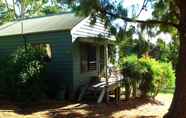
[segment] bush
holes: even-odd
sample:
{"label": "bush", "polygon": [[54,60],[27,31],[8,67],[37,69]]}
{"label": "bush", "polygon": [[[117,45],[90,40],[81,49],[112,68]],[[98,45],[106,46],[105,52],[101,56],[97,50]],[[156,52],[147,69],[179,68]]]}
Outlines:
{"label": "bush", "polygon": [[136,88],[137,90],[136,86],[138,85],[136,85],[139,80],[139,76],[141,76],[141,67],[138,62],[138,59],[136,55],[132,55],[130,56],[129,56],[123,59],[122,62],[123,60],[122,64],[123,63],[122,67],[123,71],[123,75],[127,78],[125,80],[124,78],[125,93],[126,99],[129,99],[131,92],[135,98],[136,94]]}
{"label": "bush", "polygon": [[[163,86],[166,87],[171,88],[169,87],[174,87],[175,77],[175,73],[172,67],[171,63],[166,63],[160,62],[154,59],[147,56],[144,56],[138,59],[136,55],[132,55],[127,57],[126,57],[123,59],[121,68],[123,69],[123,73],[124,77],[129,78],[130,78],[130,80],[124,79],[124,81],[125,85],[129,85],[130,86],[126,86],[126,93],[127,93],[126,97],[129,97],[131,93],[131,88],[134,93],[132,93],[135,98],[136,93],[136,89],[139,89],[141,92],[141,96],[150,96],[154,98],[156,96]],[[128,82],[127,84],[125,83]]]}
{"label": "bush", "polygon": [[164,87],[164,88],[171,89],[175,88],[175,79],[176,79],[175,75],[175,71],[172,69],[174,68],[171,62],[167,63],[162,63],[162,68],[164,71],[164,78],[166,79],[166,83]]}
{"label": "bush", "polygon": [[21,102],[26,102],[33,101],[41,99],[45,96],[44,92],[45,88],[44,82],[42,78],[42,75],[43,77],[45,71],[46,65],[43,60],[45,56],[44,50],[36,48],[34,48],[29,44],[25,47],[19,48],[0,65],[0,78],[1,78],[0,82],[1,86],[0,89],[3,94],[13,99],[14,100]]}

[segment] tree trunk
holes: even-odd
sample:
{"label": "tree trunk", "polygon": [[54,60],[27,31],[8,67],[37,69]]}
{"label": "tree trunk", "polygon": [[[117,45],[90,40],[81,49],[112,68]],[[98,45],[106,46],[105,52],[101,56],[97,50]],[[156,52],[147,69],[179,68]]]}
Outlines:
{"label": "tree trunk", "polygon": [[[166,118],[186,118],[186,9],[184,5],[179,4],[181,16],[180,19],[180,26],[178,30],[179,30],[180,40],[180,45],[179,56],[178,63],[176,67],[176,87],[173,99],[170,107],[168,113],[163,117]],[[181,3],[185,5],[185,2]],[[180,2],[182,0],[178,1]]]}
{"label": "tree trunk", "polygon": [[186,118],[186,40],[186,36],[185,38],[182,42],[181,40],[181,44],[180,47],[181,45],[180,52],[179,61],[177,65],[176,74],[176,87],[174,95],[171,106],[168,113],[167,114],[164,118]]}

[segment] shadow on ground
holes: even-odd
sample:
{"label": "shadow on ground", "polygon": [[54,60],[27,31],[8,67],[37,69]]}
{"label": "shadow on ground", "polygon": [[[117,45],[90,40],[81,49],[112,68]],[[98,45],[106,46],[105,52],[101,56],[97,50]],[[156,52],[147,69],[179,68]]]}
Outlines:
{"label": "shadow on ground", "polygon": [[[39,112],[45,112],[45,116],[48,118],[112,118],[112,114],[117,112],[125,110],[129,110],[134,109],[142,105],[148,104],[149,103],[151,104],[162,105],[159,101],[155,101],[148,99],[131,99],[133,100],[125,101],[119,101],[121,102],[117,104],[113,102],[107,104],[105,103],[98,104],[94,102],[90,102],[74,103],[66,101],[66,102],[46,101],[44,101],[40,103],[34,103],[28,107],[21,108],[16,106],[16,104],[9,102],[0,102],[0,107],[1,113],[4,109],[7,113],[7,111],[18,113],[16,114],[28,115]],[[137,116],[137,118],[156,118],[156,116]],[[123,116],[119,118],[129,118],[124,116]]]}
{"label": "shadow on ground", "polygon": [[21,114],[26,115],[31,114],[36,112],[49,111],[53,109],[56,109],[64,107],[71,104],[75,104],[73,102],[67,101],[64,102],[54,101],[49,100],[35,103],[28,104],[30,105],[23,103],[25,104],[17,103],[10,101],[1,100],[0,103],[0,112],[14,112],[18,114]]}
{"label": "shadow on ground", "polygon": [[[75,106],[67,108],[57,109],[52,111],[48,113],[48,117],[51,118],[112,118],[112,114],[121,111],[134,109],[142,105],[144,105],[150,103],[150,104],[163,105],[163,104],[158,101],[154,101],[149,99],[134,99],[132,100],[126,101],[122,101],[118,104],[114,103],[105,104],[105,103],[100,104],[86,103],[81,103]],[[158,116],[136,116],[136,118],[155,118]],[[126,116],[127,117],[123,116],[119,118],[128,118],[126,114]]]}

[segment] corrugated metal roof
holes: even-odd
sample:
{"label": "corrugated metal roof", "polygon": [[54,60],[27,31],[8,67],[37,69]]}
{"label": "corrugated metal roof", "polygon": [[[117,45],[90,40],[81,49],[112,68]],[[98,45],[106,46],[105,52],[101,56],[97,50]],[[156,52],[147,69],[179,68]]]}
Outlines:
{"label": "corrugated metal roof", "polygon": [[0,29],[0,36],[3,37],[1,36],[17,35],[22,34],[22,22],[23,24],[23,34],[27,34],[41,32],[57,31],[60,30],[69,30],[71,29],[82,20],[85,18],[76,16],[75,15],[74,13],[64,13],[64,14],[49,16],[34,18],[23,20],[21,21],[17,21],[11,22],[1,26]]}

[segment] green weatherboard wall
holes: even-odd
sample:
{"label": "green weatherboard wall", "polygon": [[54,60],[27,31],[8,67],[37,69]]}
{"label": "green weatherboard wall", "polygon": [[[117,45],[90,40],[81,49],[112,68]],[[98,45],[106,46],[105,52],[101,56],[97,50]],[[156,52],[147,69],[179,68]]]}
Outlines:
{"label": "green weatherboard wall", "polygon": [[[36,44],[47,43],[51,45],[52,53],[52,58],[51,62],[48,63],[48,73],[49,73],[51,78],[57,80],[55,79],[60,79],[61,81],[61,86],[69,87],[68,88],[68,90],[71,90],[73,86],[73,72],[72,68],[73,66],[72,49],[72,45],[70,31],[57,31],[53,32],[47,32],[31,34],[24,35],[25,38],[27,43]],[[25,42],[22,35],[18,35],[14,36],[10,36],[0,37],[0,58],[3,58],[7,56],[16,50],[18,47],[23,46],[24,46]]]}

